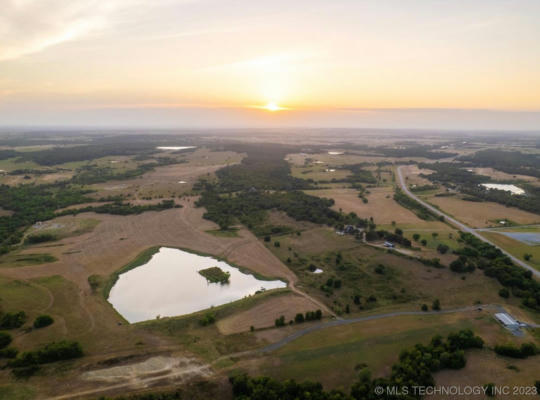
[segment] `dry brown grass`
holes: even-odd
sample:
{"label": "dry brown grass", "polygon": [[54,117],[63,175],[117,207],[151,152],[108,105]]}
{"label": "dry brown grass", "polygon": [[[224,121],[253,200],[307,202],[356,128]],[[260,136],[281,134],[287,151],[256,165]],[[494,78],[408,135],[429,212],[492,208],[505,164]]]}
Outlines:
{"label": "dry brown grass", "polygon": [[266,301],[247,310],[218,321],[217,326],[221,333],[226,335],[249,331],[251,326],[257,329],[270,327],[274,326],[275,319],[282,315],[285,316],[285,321],[294,320],[296,313],[303,313],[316,310],[318,306],[305,297],[294,294],[287,294],[277,297],[275,296],[270,298]]}
{"label": "dry brown grass", "polygon": [[535,214],[511,207],[506,207],[500,204],[492,202],[475,202],[465,201],[457,196],[449,197],[430,197],[429,202],[437,206],[442,210],[459,220],[474,228],[480,228],[499,225],[494,221],[498,219],[507,219],[515,222],[519,224],[531,224],[540,222],[540,216]]}
{"label": "dry brown grass", "polygon": [[[149,212],[139,215],[119,216],[89,213],[79,214],[83,217],[101,220],[100,224],[92,232],[75,237],[67,238],[58,242],[61,246],[47,247],[46,251],[57,257],[59,262],[36,266],[2,269],[2,273],[17,278],[30,278],[54,275],[60,275],[76,283],[85,291],[89,290],[87,277],[94,274],[108,275],[135,258],[140,252],[149,247],[157,245],[179,247],[223,257],[241,266],[266,276],[294,280],[294,275],[246,229],[239,230],[240,238],[231,238],[217,237],[204,231],[218,229],[215,224],[202,218],[205,209],[194,207],[194,197],[181,200],[183,208],[166,210],[161,212]],[[43,246],[33,246],[25,251],[35,252]],[[51,221],[61,223],[65,219],[75,218],[67,216]]]}
{"label": "dry brown grass", "polygon": [[333,207],[336,210],[342,209],[343,212],[354,212],[359,216],[365,218],[373,217],[375,224],[390,224],[394,220],[396,223],[425,225],[426,222],[417,217],[414,213],[395,202],[393,198],[393,189],[390,187],[369,188],[370,194],[367,195],[368,203],[363,203],[356,190],[347,188],[341,189],[321,190],[305,191],[309,194],[334,199],[335,203]]}
{"label": "dry brown grass", "polygon": [[531,176],[523,175],[514,175],[510,174],[491,168],[472,168],[473,172],[479,175],[484,175],[489,176],[493,179],[498,180],[513,180],[517,179],[529,182],[538,182],[539,179]]}

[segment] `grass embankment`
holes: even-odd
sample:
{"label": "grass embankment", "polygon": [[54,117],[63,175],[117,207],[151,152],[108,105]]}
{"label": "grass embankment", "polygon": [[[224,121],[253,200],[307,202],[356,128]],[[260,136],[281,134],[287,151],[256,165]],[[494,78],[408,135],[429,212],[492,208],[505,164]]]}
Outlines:
{"label": "grass embankment", "polygon": [[212,283],[219,283],[224,284],[229,282],[230,273],[222,270],[218,267],[212,267],[201,270],[197,272],[208,280],[207,281]]}
{"label": "grass embankment", "polygon": [[112,288],[119,278],[120,275],[130,270],[147,263],[152,257],[152,256],[158,252],[161,246],[153,246],[143,251],[133,260],[121,268],[110,275],[103,285],[102,294],[105,299],[108,299],[110,292]]}

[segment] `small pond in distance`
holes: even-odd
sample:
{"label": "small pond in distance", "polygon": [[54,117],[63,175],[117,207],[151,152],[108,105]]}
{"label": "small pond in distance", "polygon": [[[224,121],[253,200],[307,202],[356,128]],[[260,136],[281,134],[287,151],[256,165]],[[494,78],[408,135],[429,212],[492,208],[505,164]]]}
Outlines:
{"label": "small pond in distance", "polygon": [[[260,280],[252,275],[241,272],[238,268],[229,265],[225,262],[206,256],[202,256],[177,249],[162,247],[151,258],[147,263],[121,274],[110,292],[108,300],[121,315],[131,323],[154,319],[158,316],[178,316],[188,314],[241,299],[262,289],[267,290],[286,287],[286,283],[279,280]],[[230,274],[229,284],[210,283],[197,271],[216,266]]]}

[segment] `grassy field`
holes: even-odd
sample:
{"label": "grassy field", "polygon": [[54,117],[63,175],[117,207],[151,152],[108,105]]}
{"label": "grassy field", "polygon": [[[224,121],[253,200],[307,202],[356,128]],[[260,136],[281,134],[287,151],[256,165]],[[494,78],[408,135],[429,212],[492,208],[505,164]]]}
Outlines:
{"label": "grassy field", "polygon": [[[400,309],[417,310],[423,303],[430,304],[437,297],[446,308],[470,305],[477,303],[501,302],[498,292],[501,286],[495,281],[486,277],[479,271],[464,275],[455,273],[446,268],[438,269],[428,267],[414,260],[401,256],[390,254],[384,250],[365,245],[357,241],[351,236],[338,236],[330,229],[316,228],[302,232],[301,236],[287,235],[273,237],[267,247],[294,271],[299,280],[298,287],[324,303],[338,313],[346,315],[347,304],[351,315],[374,309]],[[329,279],[341,281],[341,287],[328,290],[320,287],[328,284]],[[311,264],[324,272],[316,275],[308,269]],[[360,304],[355,304],[353,298],[360,295]],[[425,256],[437,254],[423,251],[419,255]],[[280,247],[274,247],[274,241],[280,241]],[[339,265],[335,261],[339,253],[341,258]],[[377,301],[368,300],[372,295]]]}
{"label": "grassy field", "polygon": [[314,190],[304,191],[308,194],[321,197],[334,199],[335,203],[333,209],[345,212],[354,212],[361,217],[366,218],[373,217],[375,223],[379,225],[390,224],[394,221],[401,224],[415,224],[419,227],[424,227],[429,225],[430,221],[424,221],[419,218],[411,211],[399,205],[393,198],[393,191],[392,187],[387,186],[368,189],[370,193],[366,195],[368,202],[364,203],[358,196],[358,191],[346,188],[340,189],[332,189]]}
{"label": "grassy field", "polygon": [[500,204],[492,202],[476,202],[464,201],[458,196],[451,196],[449,197],[430,197],[428,201],[450,215],[474,228],[481,228],[495,226],[501,226],[496,223],[497,220],[507,219],[515,222],[519,224],[532,224],[540,222],[540,216],[536,214],[531,213],[511,207],[506,207]]}
{"label": "grassy field", "polygon": [[332,166],[316,165],[312,165],[314,164],[306,166],[293,166],[291,169],[291,175],[297,178],[304,179],[306,180],[311,179],[316,182],[338,180],[344,179],[350,176],[350,171],[345,169],[336,169]]}
{"label": "grassy field", "polygon": [[[486,311],[443,315],[409,316],[396,317],[388,320],[367,321],[354,324],[321,330],[302,337],[292,342],[250,368],[258,373],[270,375],[280,379],[293,378],[299,380],[319,380],[328,388],[338,388],[347,389],[356,376],[355,365],[366,363],[375,377],[388,375],[392,364],[397,361],[399,352],[420,342],[425,343],[436,334],[446,335],[451,332],[463,329],[472,329],[484,339],[488,345],[515,340],[510,333],[497,324],[491,315]],[[513,363],[519,366],[519,361]]]}

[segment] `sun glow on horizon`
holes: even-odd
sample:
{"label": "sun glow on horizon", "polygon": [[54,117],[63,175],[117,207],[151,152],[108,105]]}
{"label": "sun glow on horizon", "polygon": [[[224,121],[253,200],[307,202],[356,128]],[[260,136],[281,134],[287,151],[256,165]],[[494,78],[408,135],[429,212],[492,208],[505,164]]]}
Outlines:
{"label": "sun glow on horizon", "polygon": [[266,106],[260,107],[268,111],[273,112],[274,112],[286,109],[285,108],[280,106],[275,102],[270,102],[265,105]]}

